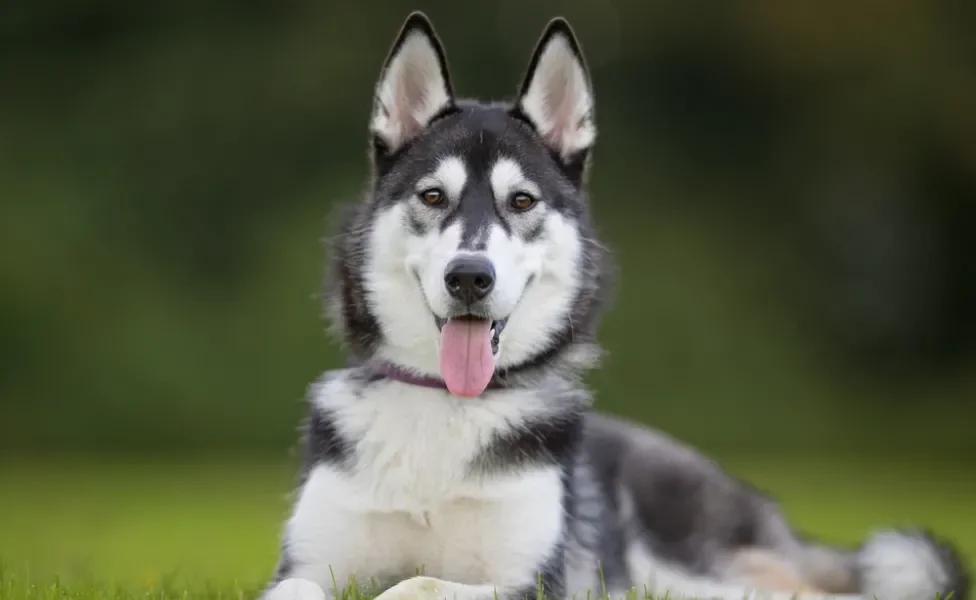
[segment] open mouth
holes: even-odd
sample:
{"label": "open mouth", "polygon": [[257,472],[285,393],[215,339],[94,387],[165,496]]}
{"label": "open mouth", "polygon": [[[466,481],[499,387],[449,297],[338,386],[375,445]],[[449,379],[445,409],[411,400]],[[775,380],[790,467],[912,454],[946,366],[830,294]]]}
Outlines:
{"label": "open mouth", "polygon": [[478,396],[486,389],[494,374],[495,366],[495,358],[498,353],[500,336],[507,320],[491,320],[472,315],[462,315],[446,319],[434,317],[440,332],[440,343],[439,354],[441,374],[450,392],[458,396],[473,397]]}
{"label": "open mouth", "polygon": [[[500,335],[505,326],[507,319],[490,321],[489,329],[491,350],[493,355],[498,355]],[[443,331],[445,324],[450,320],[472,321],[484,323],[489,320],[472,315],[465,315],[451,319],[446,319],[435,316],[435,321],[439,331]]]}

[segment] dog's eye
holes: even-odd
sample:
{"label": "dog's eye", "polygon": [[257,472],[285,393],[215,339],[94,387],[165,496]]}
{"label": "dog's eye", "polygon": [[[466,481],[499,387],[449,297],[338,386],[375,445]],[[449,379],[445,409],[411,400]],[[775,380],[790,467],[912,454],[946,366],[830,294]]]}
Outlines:
{"label": "dog's eye", "polygon": [[444,195],[441,190],[435,188],[431,188],[420,193],[421,200],[426,204],[430,206],[439,206],[444,200]]}
{"label": "dog's eye", "polygon": [[536,201],[534,197],[524,192],[516,192],[510,198],[510,204],[513,209],[519,211],[525,211],[532,207]]}

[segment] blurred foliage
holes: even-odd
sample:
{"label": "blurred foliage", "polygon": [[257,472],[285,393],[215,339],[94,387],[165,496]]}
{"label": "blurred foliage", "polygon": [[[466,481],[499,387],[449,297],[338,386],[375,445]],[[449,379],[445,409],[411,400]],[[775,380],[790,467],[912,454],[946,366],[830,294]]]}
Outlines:
{"label": "blurred foliage", "polygon": [[321,370],[342,364],[339,350],[326,336],[317,296],[332,205],[356,197],[367,175],[365,122],[378,69],[402,18],[414,7],[429,12],[447,47],[457,89],[463,94],[501,98],[513,92],[537,35],[550,15],[565,14],[576,25],[593,72],[601,131],[592,182],[596,218],[624,269],[618,297],[601,333],[611,356],[592,379],[601,407],[642,419],[716,452],[902,452],[976,456],[968,420],[976,416],[976,236],[976,4],[965,0],[890,0],[884,3],[704,2],[378,2],[343,3],[282,0],[245,3],[39,0],[0,6],[0,440],[2,453],[281,451],[292,443],[305,387]]}

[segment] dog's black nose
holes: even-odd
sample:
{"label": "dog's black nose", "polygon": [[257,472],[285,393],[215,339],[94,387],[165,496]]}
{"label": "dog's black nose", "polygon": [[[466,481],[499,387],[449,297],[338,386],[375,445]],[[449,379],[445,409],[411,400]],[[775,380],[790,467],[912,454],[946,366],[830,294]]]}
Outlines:
{"label": "dog's black nose", "polygon": [[492,263],[486,258],[479,256],[463,256],[454,259],[448,264],[445,275],[445,285],[451,296],[467,304],[472,304],[485,298],[493,288],[495,280],[495,273]]}

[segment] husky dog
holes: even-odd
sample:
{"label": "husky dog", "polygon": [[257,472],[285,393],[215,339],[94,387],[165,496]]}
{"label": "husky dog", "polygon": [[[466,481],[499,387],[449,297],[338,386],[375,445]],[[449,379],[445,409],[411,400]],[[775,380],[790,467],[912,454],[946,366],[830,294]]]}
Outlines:
{"label": "husky dog", "polygon": [[373,174],[366,196],[351,208],[335,241],[328,309],[353,359],[350,367],[328,373],[310,388],[300,489],[284,533],[280,560],[264,600],[323,600],[351,581],[378,586],[380,600],[512,600],[541,593],[556,600],[631,593],[711,598],[876,597],[882,600],[932,600],[939,594],[968,595],[970,579],[953,547],[921,529],[881,531],[853,550],[821,544],[794,533],[773,501],[729,476],[703,456],[660,433],[589,412],[591,398],[579,380],[600,356],[594,333],[612,273],[608,255],[593,231],[585,188],[588,160],[596,135],[593,91],[579,43],[565,19],[552,19],[535,48],[513,103],[484,103],[455,97],[442,44],[424,14],[412,13],[396,37],[377,84],[370,127]]}

